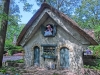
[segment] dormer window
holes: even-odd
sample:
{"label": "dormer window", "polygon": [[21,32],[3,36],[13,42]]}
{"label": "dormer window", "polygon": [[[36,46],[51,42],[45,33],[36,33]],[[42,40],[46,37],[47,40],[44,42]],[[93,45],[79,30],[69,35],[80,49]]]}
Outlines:
{"label": "dormer window", "polygon": [[56,25],[48,24],[46,26],[42,26],[42,32],[43,36],[47,37],[51,36],[55,36],[56,34]]}

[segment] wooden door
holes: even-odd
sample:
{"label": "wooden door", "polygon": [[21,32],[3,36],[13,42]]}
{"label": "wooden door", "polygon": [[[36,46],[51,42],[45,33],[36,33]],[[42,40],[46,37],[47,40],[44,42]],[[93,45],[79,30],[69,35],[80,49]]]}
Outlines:
{"label": "wooden door", "polygon": [[61,48],[60,53],[60,66],[63,68],[69,68],[69,51],[66,47],[62,47],[64,48]]}
{"label": "wooden door", "polygon": [[38,65],[39,67],[40,61],[40,51],[39,47],[36,46],[34,49],[34,65]]}

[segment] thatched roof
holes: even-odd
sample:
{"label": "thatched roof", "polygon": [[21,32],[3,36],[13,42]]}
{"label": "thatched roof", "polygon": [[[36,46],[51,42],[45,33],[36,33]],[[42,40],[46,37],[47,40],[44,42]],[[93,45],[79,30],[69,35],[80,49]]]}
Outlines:
{"label": "thatched roof", "polygon": [[54,13],[59,16],[64,20],[70,23],[70,26],[75,29],[78,33],[84,37],[89,41],[91,45],[98,45],[98,43],[89,35],[83,30],[79,27],[77,23],[71,19],[66,15],[60,12],[51,6],[46,3],[43,3],[40,8],[35,14],[35,16],[34,14],[32,18],[31,18],[23,29],[18,38],[17,41],[16,45],[20,45],[20,43],[28,29],[30,28],[36,19],[40,16],[44,9],[48,8],[50,10]]}

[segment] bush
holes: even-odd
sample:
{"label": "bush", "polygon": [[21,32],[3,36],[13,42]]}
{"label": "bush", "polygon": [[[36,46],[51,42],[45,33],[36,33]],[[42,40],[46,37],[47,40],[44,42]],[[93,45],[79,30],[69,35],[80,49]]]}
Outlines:
{"label": "bush", "polygon": [[90,46],[89,48],[93,51],[93,55],[97,57],[98,58],[100,58],[100,44],[97,46]]}
{"label": "bush", "polygon": [[11,61],[13,60],[8,60],[7,62],[19,63],[24,63],[24,59],[20,59],[20,60],[13,61],[15,60]]}
{"label": "bush", "polygon": [[[0,75],[17,75],[21,75],[21,74],[20,70],[15,67],[12,67],[8,66],[10,67],[5,66],[1,68],[0,69],[0,73],[1,71]],[[2,74],[2,73],[3,73],[4,74]]]}
{"label": "bush", "polygon": [[[96,70],[100,70],[100,59],[96,59],[95,61],[95,65],[84,65],[84,68],[88,68]],[[90,61],[90,63],[91,63],[91,62]]]}
{"label": "bush", "polygon": [[16,60],[17,63],[24,63],[24,59],[19,59],[21,60]]}
{"label": "bush", "polygon": [[16,53],[24,51],[22,47],[16,46],[9,44],[7,46],[6,44],[5,50],[9,53],[7,54],[12,55]]}
{"label": "bush", "polygon": [[8,55],[13,55],[13,51],[12,50],[8,50]]}
{"label": "bush", "polygon": [[[90,64],[87,65],[85,63],[84,66],[85,68],[90,68],[90,69],[97,69],[97,70],[100,70],[100,44],[98,46],[89,46],[90,49],[93,51],[93,58],[92,59],[94,58],[94,60],[92,62],[91,61],[89,62]],[[92,65],[91,65],[92,64]]]}
{"label": "bush", "polygon": [[4,73],[2,74],[6,73],[7,69],[3,68],[1,70],[0,68],[0,72]]}

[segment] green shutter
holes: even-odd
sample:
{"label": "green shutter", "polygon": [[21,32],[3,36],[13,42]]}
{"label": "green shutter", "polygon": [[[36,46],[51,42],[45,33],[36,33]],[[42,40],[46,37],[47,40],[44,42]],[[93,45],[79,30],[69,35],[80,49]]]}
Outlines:
{"label": "green shutter", "polygon": [[57,32],[57,27],[58,26],[54,25],[53,30],[53,36],[55,36]]}
{"label": "green shutter", "polygon": [[41,32],[44,36],[45,27],[43,24],[41,27]]}

